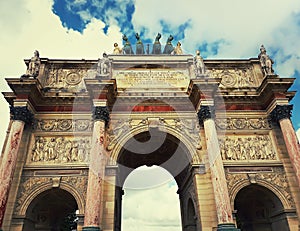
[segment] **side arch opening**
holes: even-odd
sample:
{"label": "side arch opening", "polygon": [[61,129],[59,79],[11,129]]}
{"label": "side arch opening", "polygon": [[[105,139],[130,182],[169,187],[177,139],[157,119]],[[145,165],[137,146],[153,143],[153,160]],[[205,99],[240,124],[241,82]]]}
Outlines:
{"label": "side arch opening", "polygon": [[283,205],[278,197],[271,191],[263,186],[257,185],[252,184],[243,188],[238,192],[234,201],[234,208],[237,212],[236,217],[237,221],[237,225],[241,230],[258,231],[290,231]]}
{"label": "side arch opening", "polygon": [[41,231],[48,230],[52,231],[69,230],[76,230],[77,226],[77,218],[78,206],[76,201],[72,194],[64,190],[57,188],[53,188],[43,192],[33,199],[27,209],[23,227],[23,231]]}

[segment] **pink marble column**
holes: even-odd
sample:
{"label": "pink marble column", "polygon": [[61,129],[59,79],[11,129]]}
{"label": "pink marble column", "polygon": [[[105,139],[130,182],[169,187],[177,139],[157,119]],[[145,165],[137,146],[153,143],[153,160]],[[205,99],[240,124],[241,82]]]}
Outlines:
{"label": "pink marble column", "polygon": [[274,121],[279,123],[287,149],[288,154],[290,158],[298,183],[298,184],[300,188],[300,152],[298,140],[295,132],[294,128],[290,119],[292,109],[292,105],[277,105],[275,109],[272,111],[271,116]]}
{"label": "pink marble column", "polygon": [[92,142],[92,146],[90,156],[90,161],[88,181],[87,194],[85,212],[84,225],[83,230],[95,231],[100,230],[101,220],[102,216],[103,198],[103,192],[102,188],[105,172],[106,157],[105,152],[105,127],[109,120],[109,115],[108,111],[106,107],[95,107],[93,116],[94,120],[94,124]]}
{"label": "pink marble column", "polygon": [[26,123],[32,121],[32,114],[28,111],[27,107],[12,107],[11,110],[13,121],[10,128],[9,134],[6,141],[3,154],[2,152],[0,167],[0,224],[0,231],[2,226],[5,212],[8,198],[12,182],[17,160],[17,156],[25,124]]}
{"label": "pink marble column", "polygon": [[199,121],[201,123],[203,123],[205,134],[209,162],[209,166],[211,173],[213,189],[214,189],[215,200],[217,213],[218,226],[218,230],[225,230],[229,228],[232,230],[236,230],[234,225],[232,213],[225,174],[222,160],[219,145],[217,133],[215,123],[212,117],[211,107],[205,106],[201,106],[201,107],[198,113]]}

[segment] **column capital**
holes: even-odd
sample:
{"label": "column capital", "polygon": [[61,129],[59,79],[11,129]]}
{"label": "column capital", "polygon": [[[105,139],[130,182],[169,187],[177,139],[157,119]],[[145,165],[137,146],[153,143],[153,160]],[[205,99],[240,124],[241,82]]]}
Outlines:
{"label": "column capital", "polygon": [[33,113],[29,110],[27,106],[19,106],[13,107],[15,106],[10,106],[10,111],[13,120],[20,120],[24,122],[25,124],[29,125],[33,123],[34,117]]}
{"label": "column capital", "polygon": [[270,119],[275,122],[278,122],[283,119],[290,119],[290,118],[292,114],[293,105],[276,105],[276,106],[270,114]]}
{"label": "column capital", "polygon": [[199,124],[203,124],[203,123],[206,119],[210,119],[214,118],[214,115],[215,111],[214,106],[206,106],[202,105],[199,110],[197,114],[198,115],[199,123]]}
{"label": "column capital", "polygon": [[93,109],[93,120],[103,120],[105,122],[105,126],[107,126],[110,119],[109,111],[107,106],[94,106]]}

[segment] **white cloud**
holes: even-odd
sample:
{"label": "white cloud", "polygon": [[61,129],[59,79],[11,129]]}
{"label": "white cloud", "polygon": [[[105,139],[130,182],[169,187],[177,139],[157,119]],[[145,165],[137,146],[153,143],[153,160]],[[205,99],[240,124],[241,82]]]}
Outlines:
{"label": "white cloud", "polygon": [[[39,50],[41,57],[53,58],[96,59],[101,56],[104,51],[108,52],[112,52],[114,42],[122,43],[120,30],[117,26],[113,26],[108,29],[107,35],[104,34],[103,29],[105,24],[99,20],[93,19],[86,27],[82,34],[76,31],[64,29],[58,17],[51,12],[52,1],[19,0],[17,1],[0,1],[0,27],[1,31],[0,42],[1,46],[0,63],[1,66],[0,71],[0,91],[11,91],[3,78],[12,77],[19,77],[26,72],[26,68],[23,59],[32,57],[35,49]],[[8,105],[1,95],[0,99],[1,111],[0,136],[0,147],[2,147],[8,122],[9,114]]]}
{"label": "white cloud", "polygon": [[[180,206],[178,194],[176,193],[178,188],[175,181],[167,171],[159,167],[153,167],[149,168],[141,168],[134,171],[129,175],[125,182],[125,193],[123,197],[122,228],[124,230],[137,231],[141,229],[142,226],[145,231],[156,229],[170,231],[177,231],[181,230]],[[160,174],[164,176],[168,175],[169,181],[163,184],[147,189],[143,188],[145,181],[149,181],[149,176],[145,175],[145,170],[151,171],[155,175]],[[140,183],[140,189],[133,189],[129,186],[130,182]]]}

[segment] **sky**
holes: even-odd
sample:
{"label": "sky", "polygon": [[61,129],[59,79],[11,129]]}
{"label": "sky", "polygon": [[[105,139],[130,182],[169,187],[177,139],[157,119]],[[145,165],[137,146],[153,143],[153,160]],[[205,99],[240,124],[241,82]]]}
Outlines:
{"label": "sky", "polygon": [[[291,77],[296,78],[294,84],[290,90],[300,90],[300,4],[299,0],[276,1],[272,0],[254,0],[250,1],[242,0],[188,0],[184,1],[174,0],[101,0],[14,0],[12,1],[0,1],[0,91],[11,91],[3,78],[18,77],[25,73],[26,69],[23,59],[31,58],[35,49],[39,51],[41,57],[49,58],[98,59],[103,52],[112,53],[114,41],[122,45],[122,34],[126,34],[132,44],[135,43],[134,33],[139,32],[144,43],[152,43],[158,31],[162,34],[161,42],[164,43],[171,33],[174,37],[174,44],[180,40],[184,52],[193,55],[198,48],[205,59],[246,58],[257,57],[260,47],[263,43],[270,57],[274,60],[274,72],[282,77]],[[1,121],[0,126],[0,146],[2,146],[9,118],[9,112],[8,105],[1,95],[0,100]],[[292,120],[295,130],[300,138],[300,95],[299,91],[291,102],[294,106]],[[175,185],[171,181],[163,186],[166,192]]]}

